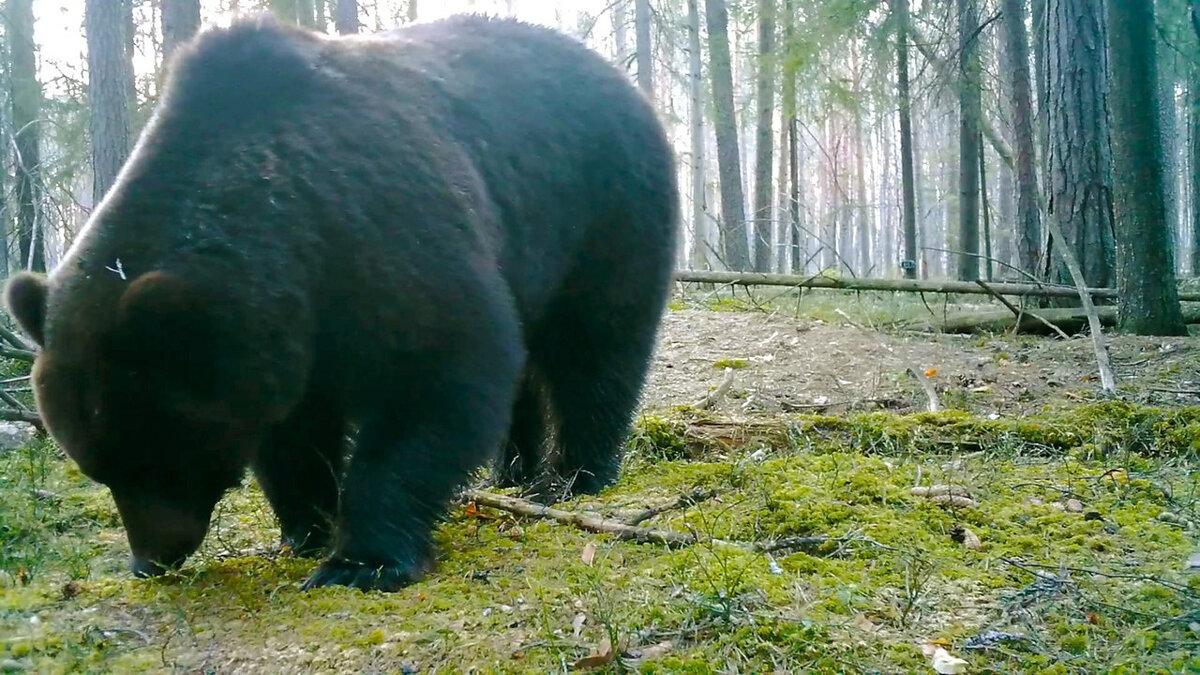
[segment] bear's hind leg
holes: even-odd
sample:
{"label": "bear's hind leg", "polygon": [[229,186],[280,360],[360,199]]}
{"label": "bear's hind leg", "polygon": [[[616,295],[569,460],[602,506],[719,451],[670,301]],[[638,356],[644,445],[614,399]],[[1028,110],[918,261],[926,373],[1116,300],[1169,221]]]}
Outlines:
{"label": "bear's hind leg", "polygon": [[583,312],[567,311],[570,317],[559,321],[562,332],[543,340],[547,354],[543,361],[557,433],[557,448],[552,465],[537,488],[539,501],[549,502],[574,495],[595,493],[615,481],[620,471],[624,443],[632,417],[636,410],[654,345],[656,326],[652,310],[641,316],[585,316]]}
{"label": "bear's hind leg", "polygon": [[542,462],[547,429],[542,388],[533,372],[527,372],[523,378],[519,395],[513,409],[513,417],[507,439],[502,448],[494,468],[495,482],[498,487],[506,488],[527,485],[536,478]]}
{"label": "bear's hind leg", "polygon": [[281,524],[283,543],[298,555],[319,556],[327,549],[338,508],[338,488],[345,455],[345,421],[335,403],[310,392],[285,421],[270,429],[252,465],[256,477]]}

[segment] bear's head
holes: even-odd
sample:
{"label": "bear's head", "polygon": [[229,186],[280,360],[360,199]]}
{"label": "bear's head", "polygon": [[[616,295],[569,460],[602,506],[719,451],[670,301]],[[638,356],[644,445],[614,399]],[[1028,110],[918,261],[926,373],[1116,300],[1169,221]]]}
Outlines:
{"label": "bear's head", "polygon": [[203,543],[214,507],[225,491],[239,483],[259,441],[267,414],[253,405],[258,398],[238,371],[245,361],[237,355],[242,346],[224,326],[227,322],[218,299],[170,273],[152,270],[129,281],[64,274],[48,277],[22,271],[7,284],[5,302],[18,324],[39,346],[32,372],[32,385],[39,411],[48,431],[85,474],[107,486],[114,497],[131,546],[134,572],[140,576],[156,575],[181,563]]}

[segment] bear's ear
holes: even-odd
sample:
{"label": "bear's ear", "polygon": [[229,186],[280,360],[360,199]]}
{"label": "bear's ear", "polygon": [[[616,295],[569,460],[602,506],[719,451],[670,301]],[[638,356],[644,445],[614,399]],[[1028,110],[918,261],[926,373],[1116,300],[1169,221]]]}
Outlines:
{"label": "bear's ear", "polygon": [[46,316],[48,295],[48,285],[45,275],[23,271],[13,276],[6,285],[5,296],[5,303],[8,309],[22,330],[28,334],[39,346],[44,346],[44,328]]}
{"label": "bear's ear", "polygon": [[219,319],[215,300],[188,282],[173,274],[156,270],[141,275],[123,292],[118,304],[114,329],[107,342],[107,354],[114,362],[136,371],[153,374],[154,384],[168,400],[196,402],[216,395],[223,368],[216,361],[221,348],[216,343],[220,334],[217,324]]}

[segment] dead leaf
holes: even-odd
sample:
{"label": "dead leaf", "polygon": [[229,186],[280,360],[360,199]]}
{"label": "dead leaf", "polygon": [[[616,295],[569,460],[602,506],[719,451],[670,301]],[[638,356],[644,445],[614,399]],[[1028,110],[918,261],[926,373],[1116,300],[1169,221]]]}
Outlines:
{"label": "dead leaf", "polygon": [[589,566],[593,564],[596,552],[596,545],[594,541],[590,541],[584,546],[581,557],[583,563]]}
{"label": "dead leaf", "polygon": [[639,650],[637,657],[637,661],[646,661],[660,658],[674,650],[675,644],[671,641],[664,641]]}
{"label": "dead leaf", "polygon": [[935,377],[938,373],[938,369],[934,368],[930,368],[924,371],[925,376],[930,378]]}
{"label": "dead leaf", "polygon": [[593,669],[600,668],[613,662],[615,655],[610,641],[606,637],[590,655],[577,660],[572,664],[572,668],[580,670],[585,669]]}

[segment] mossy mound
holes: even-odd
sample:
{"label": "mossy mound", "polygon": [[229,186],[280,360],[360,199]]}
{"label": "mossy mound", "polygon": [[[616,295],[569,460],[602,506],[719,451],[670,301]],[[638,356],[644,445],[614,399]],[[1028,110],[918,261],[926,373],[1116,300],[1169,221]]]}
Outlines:
{"label": "mossy mound", "polygon": [[[1182,572],[1200,524],[1200,409],[1161,410],[1107,403],[1054,410],[1030,419],[986,419],[955,413],[734,420],[712,418],[686,408],[639,420],[622,480],[603,494],[560,505],[619,518],[646,506],[670,503],[700,487],[716,496],[645,521],[642,526],[696,533],[707,543],[677,549],[620,541],[550,521],[532,521],[482,507],[457,506],[439,533],[440,567],[425,580],[391,595],[332,588],[302,594],[297,588],[314,564],[276,553],[274,523],[253,483],[228,496],[201,555],[173,578],[135,582],[124,571],[126,546],[109,498],[63,460],[51,444],[38,443],[0,458],[0,667],[45,672],[97,671],[544,672],[604,661],[605,642],[617,645],[625,667],[651,673],[762,672],[931,672],[919,645],[933,641],[970,662],[970,672],[1182,672],[1200,667],[1194,623],[1200,620],[1200,576]],[[933,499],[912,488],[948,485],[962,503]]]}

